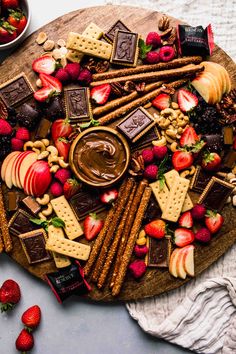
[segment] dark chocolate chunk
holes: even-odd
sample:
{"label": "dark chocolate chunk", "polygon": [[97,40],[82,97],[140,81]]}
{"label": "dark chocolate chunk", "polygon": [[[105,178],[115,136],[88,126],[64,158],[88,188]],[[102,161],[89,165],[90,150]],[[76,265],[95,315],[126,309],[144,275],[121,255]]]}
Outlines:
{"label": "dark chocolate chunk", "polygon": [[99,195],[94,189],[93,191],[87,190],[81,190],[69,200],[69,204],[70,204],[74,212],[80,220],[81,220],[86,217],[89,213],[99,212],[105,209],[105,205],[101,201],[99,197]]}
{"label": "dark chocolate chunk", "polygon": [[21,74],[12,79],[0,86],[0,96],[4,102],[7,106],[15,106],[19,104],[21,102],[32,96],[33,92],[34,92],[25,74],[21,72]]}
{"label": "dark chocolate chunk", "polygon": [[65,112],[62,98],[60,97],[62,96],[55,96],[57,97],[52,97],[49,101],[41,105],[41,108],[46,119],[53,120],[60,118],[64,118],[65,116]]}
{"label": "dark chocolate chunk", "polygon": [[115,34],[117,30],[123,30],[127,32],[131,32],[127,26],[120,20],[119,20],[117,21],[116,21],[104,35],[105,39],[112,43],[114,40]]}
{"label": "dark chocolate chunk", "polygon": [[12,212],[12,211],[16,211],[18,209],[19,199],[20,201],[20,196],[18,192],[14,191],[8,191],[7,196],[7,208],[6,206],[7,211]]}
{"label": "dark chocolate chunk", "polygon": [[8,112],[7,107],[1,97],[0,100],[0,116],[2,119],[6,119],[8,116]]}
{"label": "dark chocolate chunk", "polygon": [[168,267],[171,250],[171,244],[170,237],[165,237],[161,239],[157,239],[153,238],[149,237],[151,238],[148,238],[148,246],[149,250],[148,251],[147,262],[147,266],[152,267]]}
{"label": "dark chocolate chunk", "polygon": [[149,201],[145,214],[143,220],[143,224],[146,224],[153,220],[161,217],[162,212],[160,208],[158,203],[157,203],[156,199],[152,194]]}
{"label": "dark chocolate chunk", "polygon": [[229,150],[226,154],[223,159],[223,167],[229,170],[233,168],[236,162],[236,151],[234,150]]}
{"label": "dark chocolate chunk", "polygon": [[112,54],[111,59],[111,63],[116,64],[123,65],[136,66],[138,57],[138,47],[139,35],[136,33],[126,31],[122,30],[117,30],[115,34],[115,35]]}
{"label": "dark chocolate chunk", "polygon": [[10,233],[16,236],[17,236],[20,234],[21,234],[32,231],[41,227],[33,223],[29,220],[34,217],[23,210],[22,209],[18,209],[16,213],[14,214],[9,223],[9,229]]}
{"label": "dark chocolate chunk", "polygon": [[223,139],[222,135],[218,134],[205,134],[207,135],[203,135],[202,138],[207,144],[206,143],[206,148],[211,152],[218,152],[223,150]]}
{"label": "dark chocolate chunk", "polygon": [[227,182],[221,180],[215,177],[212,177],[212,178],[205,188],[198,201],[199,204],[203,204],[208,208],[212,210],[221,211],[224,206],[225,202],[232,192],[235,186]]}
{"label": "dark chocolate chunk", "polygon": [[195,191],[201,193],[205,188],[211,179],[212,178],[212,174],[205,171],[201,166],[197,166],[196,170],[194,174],[190,184],[190,188]]}
{"label": "dark chocolate chunk", "polygon": [[52,124],[48,119],[43,118],[40,122],[35,134],[35,138],[38,139],[40,139],[47,138],[50,132],[50,129]]}
{"label": "dark chocolate chunk", "polygon": [[133,111],[127,116],[117,125],[117,129],[121,131],[130,141],[135,142],[143,136],[147,131],[153,127],[155,123],[152,117],[144,108],[140,107]]}
{"label": "dark chocolate chunk", "polygon": [[51,258],[50,253],[47,251],[45,247],[46,243],[46,234],[44,230],[45,229],[41,229],[29,232],[19,235],[20,240],[22,245],[22,247],[26,255],[29,264],[33,264],[52,259]]}
{"label": "dark chocolate chunk", "polygon": [[131,149],[132,151],[141,150],[148,146],[152,145],[152,141],[160,138],[158,130],[156,127],[157,126],[154,126],[139,139],[138,140],[137,142],[131,144]]}
{"label": "dark chocolate chunk", "polygon": [[38,123],[41,117],[41,112],[33,101],[28,101],[19,106],[16,111],[17,111],[17,120],[20,126],[22,126],[27,128],[30,130],[34,130],[34,129]]}
{"label": "dark chocolate chunk", "polygon": [[66,89],[64,92],[65,103],[66,113],[67,118],[69,118],[72,124],[90,120],[92,115],[91,111],[90,102],[89,100],[90,96],[89,89],[84,87],[78,87],[80,88],[76,88]]}
{"label": "dark chocolate chunk", "polygon": [[25,197],[22,201],[22,202],[29,210],[30,211],[34,214],[36,215],[41,209],[41,207],[39,203],[31,196],[29,196]]}

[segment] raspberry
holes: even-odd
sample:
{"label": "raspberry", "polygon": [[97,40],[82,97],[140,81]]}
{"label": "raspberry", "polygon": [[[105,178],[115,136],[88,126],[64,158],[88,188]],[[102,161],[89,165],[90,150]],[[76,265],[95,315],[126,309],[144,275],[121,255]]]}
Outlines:
{"label": "raspberry", "polygon": [[59,197],[59,196],[63,195],[64,191],[63,193],[63,188],[62,184],[56,181],[54,181],[51,185],[50,190],[51,194],[55,197]]}
{"label": "raspberry", "polygon": [[90,84],[92,80],[92,76],[91,72],[87,69],[82,69],[78,77],[78,80],[80,84],[84,85],[88,85]]}
{"label": "raspberry", "polygon": [[148,247],[146,246],[142,246],[136,245],[134,249],[134,253],[136,257],[141,258],[143,258],[148,252]]}
{"label": "raspberry", "polygon": [[204,205],[200,204],[196,204],[198,205],[195,205],[191,211],[191,212],[193,219],[198,220],[200,220],[204,218],[206,213],[206,209]]}
{"label": "raspberry", "polygon": [[173,47],[169,46],[163,46],[160,50],[159,52],[160,60],[164,62],[167,62],[171,60],[175,57],[175,51]]}
{"label": "raspberry", "polygon": [[144,171],[144,177],[145,177],[152,180],[156,180],[158,171],[158,167],[156,165],[152,164],[148,166],[147,166]]}
{"label": "raspberry", "polygon": [[69,82],[70,81],[70,77],[69,73],[64,69],[66,68],[60,68],[56,73],[55,77],[61,82],[64,83],[64,84]]}
{"label": "raspberry", "polygon": [[11,126],[6,120],[2,119],[0,119],[0,135],[11,135],[12,131],[12,127]]}
{"label": "raspberry", "polygon": [[30,133],[28,129],[23,127],[19,127],[16,133],[16,137],[15,135],[16,138],[21,140],[24,141],[29,141],[30,139]]}
{"label": "raspberry", "polygon": [[196,232],[195,237],[196,240],[201,242],[204,243],[208,243],[211,239],[211,235],[210,231],[206,228],[202,228]]}
{"label": "raspberry", "polygon": [[154,156],[156,159],[161,160],[165,157],[168,151],[167,147],[165,146],[154,146],[153,148],[153,152]]}
{"label": "raspberry", "polygon": [[156,32],[152,32],[148,33],[148,34],[146,38],[146,45],[152,45],[153,50],[154,49],[161,46],[161,39],[160,35]]}
{"label": "raspberry", "polygon": [[151,51],[147,53],[145,60],[148,64],[155,64],[159,62],[160,60],[159,53],[154,51]]}
{"label": "raspberry", "polygon": [[79,75],[80,71],[80,64],[78,63],[70,63],[66,65],[64,69],[69,75],[72,81],[76,81]]}
{"label": "raspberry", "polygon": [[60,169],[55,173],[54,177],[62,183],[63,186],[67,180],[67,179],[71,178],[71,172],[67,169],[62,168],[64,169]]}
{"label": "raspberry", "polygon": [[150,149],[146,149],[142,151],[142,156],[145,164],[150,164],[152,163],[154,159],[154,155],[152,150]]}
{"label": "raspberry", "polygon": [[19,151],[23,150],[24,143],[25,142],[21,140],[16,138],[12,138],[11,141],[11,147],[12,151]]}
{"label": "raspberry", "polygon": [[137,279],[141,277],[145,274],[146,270],[146,265],[144,261],[142,260],[135,260],[129,265],[129,269],[132,275],[135,279]]}

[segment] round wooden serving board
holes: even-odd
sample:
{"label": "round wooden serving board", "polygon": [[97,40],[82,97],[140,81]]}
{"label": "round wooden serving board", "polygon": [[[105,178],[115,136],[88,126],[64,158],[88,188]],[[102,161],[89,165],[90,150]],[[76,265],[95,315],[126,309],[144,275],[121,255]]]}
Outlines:
{"label": "round wooden serving board", "polygon": [[[66,39],[69,31],[72,31],[81,33],[90,22],[94,22],[106,31],[116,20],[121,19],[132,31],[140,33],[144,38],[150,30],[156,30],[158,21],[162,14],[148,10],[132,7],[110,6],[88,8],[72,12],[63,16],[44,26],[27,38],[17,50],[1,64],[1,74],[0,83],[5,82],[21,72],[24,71],[33,84],[36,80],[36,76],[31,67],[32,61],[42,54],[42,48],[35,43],[38,32],[43,31],[47,33],[49,38],[56,41],[60,38]],[[162,270],[161,269],[148,271],[145,275],[138,283],[127,276],[125,283],[118,298],[113,298],[110,294],[109,290],[105,288],[103,291],[99,291],[94,287],[89,296],[92,300],[101,301],[128,300],[134,300],[157,295],[181,286],[192,279],[188,277],[186,280],[176,279],[169,274],[168,270]],[[206,246],[201,246],[197,245],[195,254],[196,276],[206,269],[221,256],[233,245],[236,240],[236,225],[235,210],[231,205],[225,207],[223,211],[225,222],[223,227],[218,235],[214,237],[210,245]],[[13,237],[14,247],[11,257],[24,268],[36,277],[43,278],[44,274],[49,272],[56,271],[53,261],[49,262],[43,262],[35,266],[30,266],[27,261],[17,237]],[[221,49],[217,45],[210,60],[220,63],[227,69],[231,77],[233,87],[236,87],[236,66],[229,56]],[[175,25],[181,21],[171,18],[171,25]],[[193,199],[197,200],[198,196],[192,195]]]}

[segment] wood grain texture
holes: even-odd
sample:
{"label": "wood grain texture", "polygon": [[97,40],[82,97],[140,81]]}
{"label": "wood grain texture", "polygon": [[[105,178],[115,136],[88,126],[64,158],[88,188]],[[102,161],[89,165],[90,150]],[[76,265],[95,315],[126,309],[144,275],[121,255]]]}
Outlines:
{"label": "wood grain texture", "polygon": [[[47,33],[49,38],[56,41],[60,38],[66,39],[68,31],[82,32],[88,23],[93,22],[105,30],[107,30],[117,19],[121,19],[132,31],[137,31],[144,38],[150,30],[156,30],[161,13],[133,7],[117,6],[112,6],[108,6],[88,8],[72,12],[61,17],[41,28],[25,40],[21,46],[8,58],[0,65],[0,84],[11,78],[21,72],[24,71],[33,84],[36,80],[36,74],[32,71],[31,66],[32,61],[42,53],[42,48],[38,46],[35,42],[38,32],[43,31]],[[127,275],[125,284],[120,294],[116,299],[112,297],[108,288],[99,291],[94,287],[89,296],[92,299],[97,301],[134,300],[157,295],[181,286],[191,279],[182,280],[173,278],[167,270],[152,270],[147,272],[143,278],[138,282],[134,281]],[[196,268],[196,276],[205,270],[231,247],[236,240],[236,227],[235,210],[230,206],[226,206],[223,211],[225,219],[225,223],[219,234],[215,236],[209,246],[196,246],[195,260]],[[29,266],[25,256],[22,251],[19,239],[13,236],[14,249],[10,256],[29,272],[35,276],[43,279],[44,274],[56,270],[54,263],[52,261],[44,262],[36,266]],[[229,56],[216,45],[211,60],[222,64],[228,71],[231,77],[233,87],[236,87],[236,66]],[[181,21],[171,18],[170,25],[175,25]],[[198,196],[192,194],[193,199],[197,199]]]}

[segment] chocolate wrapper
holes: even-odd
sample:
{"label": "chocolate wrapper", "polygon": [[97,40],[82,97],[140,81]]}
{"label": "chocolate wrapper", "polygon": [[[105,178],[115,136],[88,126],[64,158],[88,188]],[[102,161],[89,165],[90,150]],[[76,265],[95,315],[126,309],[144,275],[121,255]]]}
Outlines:
{"label": "chocolate wrapper", "polygon": [[84,274],[83,269],[78,261],[76,261],[69,266],[56,272],[45,275],[45,279],[51,288],[59,303],[61,303],[69,297],[75,295],[81,296],[87,294],[91,290],[90,286],[84,278]]}
{"label": "chocolate wrapper", "polygon": [[178,49],[181,56],[188,56],[197,55],[204,56],[211,55],[214,47],[214,42],[212,29],[210,23],[205,29],[201,26],[194,27],[185,25],[177,25],[177,29]]}

